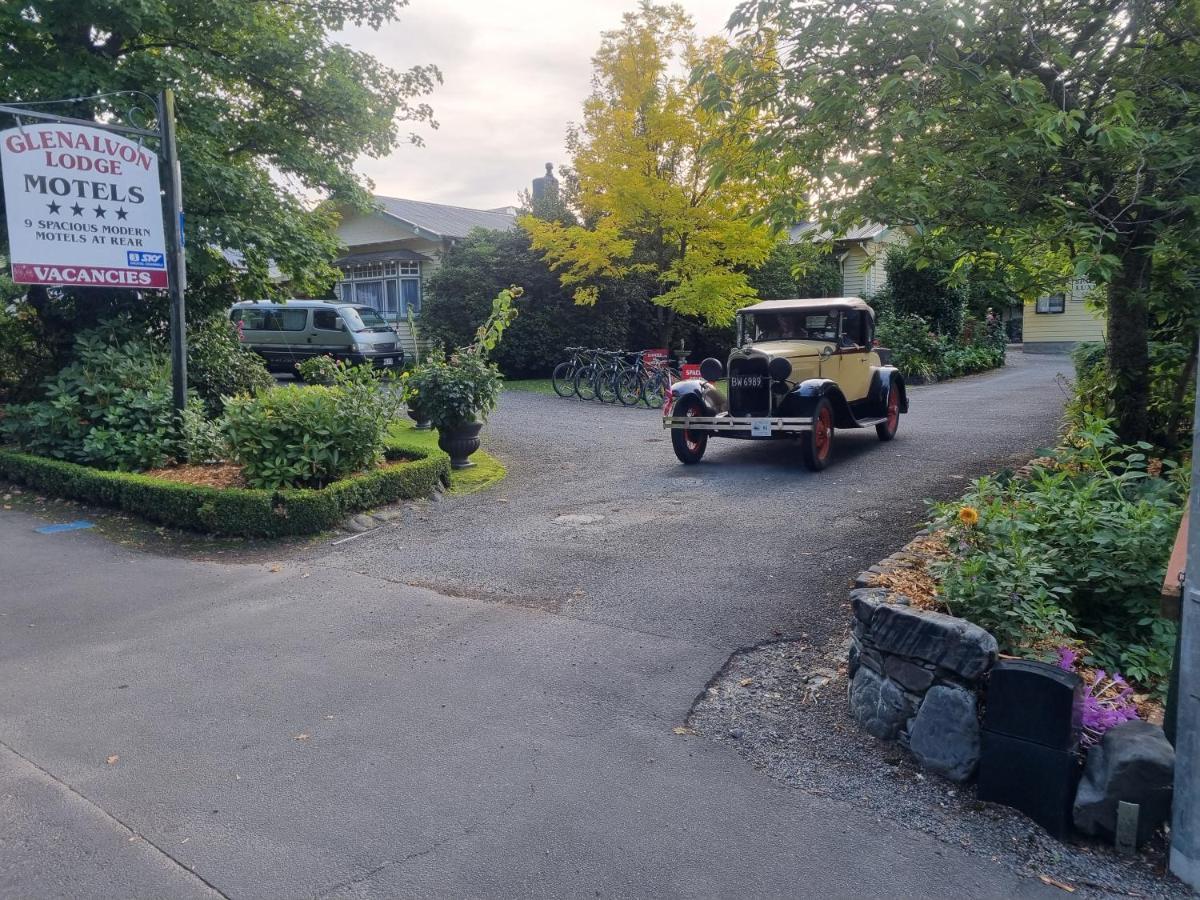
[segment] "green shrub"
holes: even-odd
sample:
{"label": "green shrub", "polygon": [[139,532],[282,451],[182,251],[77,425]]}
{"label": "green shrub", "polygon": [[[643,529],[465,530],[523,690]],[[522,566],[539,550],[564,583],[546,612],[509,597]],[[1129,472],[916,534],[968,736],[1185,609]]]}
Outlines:
{"label": "green shrub", "polygon": [[575,305],[571,291],[563,289],[558,275],[550,270],[541,255],[532,250],[528,233],[521,229],[505,232],[477,230],[453,247],[429,281],[426,299],[418,324],[423,336],[448,348],[470,344],[478,327],[489,317],[496,294],[514,283],[524,287],[519,316],[506,333],[504,342],[493,352],[493,359],[505,375],[514,378],[547,376],[561,359],[565,346],[621,347],[628,338],[630,304],[606,290],[595,307]]}
{"label": "green shrub", "polygon": [[399,401],[395,394],[383,387],[369,366],[339,368],[333,386],[284,386],[227,400],[222,424],[233,458],[242,464],[247,483],[258,488],[319,487],[346,475],[372,468],[382,456],[388,426],[398,413]]}
{"label": "green shrub", "polygon": [[174,421],[168,361],[165,354],[143,342],[109,343],[94,332],[84,332],[75,341],[75,360],[43,383],[43,400],[8,407],[7,414],[0,426],[0,435],[32,453],[105,469],[138,470],[161,466],[177,454],[179,436]]}
{"label": "green shrub", "polygon": [[410,450],[388,450],[388,457],[411,460],[404,465],[382,468],[339,481],[322,490],[296,490],[222,489],[184,484],[131,473],[104,471],[71,463],[0,449],[0,476],[52,495],[117,508],[162,524],[202,532],[237,536],[260,537],[311,534],[332,528],[352,513],[401,500],[428,496],[449,474],[449,459],[441,453],[423,456]]}
{"label": "green shrub", "polygon": [[32,395],[34,389],[51,371],[51,354],[42,342],[35,312],[28,304],[16,299],[10,304],[6,300],[5,284],[12,285],[0,275],[0,402],[23,400]]}
{"label": "green shrub", "polygon": [[1175,625],[1159,618],[1159,593],[1187,493],[1186,470],[1145,457],[1147,446],[1121,447],[1107,422],[1091,418],[1075,429],[1070,444],[1057,452],[1052,466],[1036,468],[1029,479],[983,478],[958,503],[936,506],[936,521],[949,529],[956,556],[934,569],[941,580],[941,594],[948,608],[993,632],[1005,652],[1035,653],[1076,637],[1089,648],[1093,664],[1120,672],[1147,688],[1162,692],[1170,670]]}
{"label": "green shrub", "polygon": [[912,247],[894,246],[888,251],[885,263],[887,283],[870,301],[882,319],[915,315],[924,319],[935,333],[956,337],[960,334],[966,309],[967,293],[963,288],[948,284],[949,269],[942,264],[923,265],[918,251]]}
{"label": "green shrub", "polygon": [[891,362],[907,377],[929,380],[938,376],[942,369],[943,347],[937,336],[931,331],[927,322],[918,315],[906,314],[884,319],[877,327],[876,336],[882,345],[892,351]]}
{"label": "green shrub", "polygon": [[[1194,348],[1183,343],[1154,341],[1149,344],[1150,368],[1150,394],[1147,406],[1150,441],[1170,451],[1190,445],[1195,392],[1195,372],[1190,358]],[[1113,415],[1115,383],[1109,373],[1105,345],[1101,343],[1085,343],[1076,347],[1072,354],[1076,372],[1076,380],[1067,408],[1068,425],[1080,424],[1089,417],[1107,417]]]}
{"label": "green shrub", "polygon": [[340,372],[345,368],[345,364],[327,355],[323,355],[309,358],[297,364],[296,368],[299,375],[305,382],[312,384],[331,384],[335,382]]}
{"label": "green shrub", "polygon": [[224,410],[224,398],[271,388],[275,383],[262,358],[241,345],[236,328],[225,314],[218,314],[188,328],[188,380],[190,388],[204,403],[210,415],[217,416]]}
{"label": "green shrub", "polygon": [[179,457],[190,464],[214,463],[224,460],[229,454],[228,443],[221,429],[220,422],[210,419],[202,401],[192,396],[182,415],[180,426]]}

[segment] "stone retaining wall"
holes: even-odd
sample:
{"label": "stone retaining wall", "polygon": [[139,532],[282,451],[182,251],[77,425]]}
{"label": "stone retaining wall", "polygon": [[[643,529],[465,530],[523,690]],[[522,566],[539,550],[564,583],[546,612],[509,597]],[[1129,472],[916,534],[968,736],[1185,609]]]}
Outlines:
{"label": "stone retaining wall", "polygon": [[899,567],[912,565],[917,555],[909,545],[860,575],[850,595],[854,618],[848,661],[850,710],[858,724],[877,738],[900,741],[928,769],[956,781],[967,781],[974,773],[979,758],[980,730],[978,715],[980,682],[997,660],[997,640],[985,630],[964,619],[911,607],[907,596],[876,584],[876,576]]}

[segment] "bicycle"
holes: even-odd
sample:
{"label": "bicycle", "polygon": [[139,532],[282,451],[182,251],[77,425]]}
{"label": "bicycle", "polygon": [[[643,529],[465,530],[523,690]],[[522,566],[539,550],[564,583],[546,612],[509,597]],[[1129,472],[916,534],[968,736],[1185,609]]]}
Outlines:
{"label": "bicycle", "polygon": [[558,364],[552,372],[552,386],[556,394],[561,397],[579,396],[575,384],[577,373],[588,365],[589,361],[587,356],[591,351],[581,347],[566,347],[563,352],[570,354],[570,358]]}

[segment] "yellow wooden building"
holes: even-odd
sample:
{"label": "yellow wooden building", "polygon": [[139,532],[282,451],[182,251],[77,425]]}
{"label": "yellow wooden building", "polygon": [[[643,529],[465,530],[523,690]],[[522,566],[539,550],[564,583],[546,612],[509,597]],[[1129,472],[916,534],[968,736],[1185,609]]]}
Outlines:
{"label": "yellow wooden building", "polygon": [[1085,300],[1094,289],[1093,285],[1084,279],[1078,279],[1064,292],[1039,297],[1035,302],[1024,304],[1022,327],[1024,351],[1028,353],[1059,353],[1068,351],[1080,342],[1105,341],[1105,323],[1103,315],[1089,306]]}

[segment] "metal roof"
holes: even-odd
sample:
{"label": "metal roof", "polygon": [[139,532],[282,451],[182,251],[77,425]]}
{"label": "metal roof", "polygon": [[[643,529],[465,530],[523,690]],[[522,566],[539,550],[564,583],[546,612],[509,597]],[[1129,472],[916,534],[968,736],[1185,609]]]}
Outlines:
{"label": "metal roof", "polygon": [[376,195],[375,199],[381,212],[430,235],[441,238],[463,238],[476,228],[499,230],[510,230],[515,227],[516,216],[507,212],[494,210],[482,210]]}
{"label": "metal roof", "polygon": [[843,235],[835,236],[828,229],[817,233],[818,224],[814,222],[805,222],[794,225],[789,228],[789,241],[796,244],[801,238],[820,242],[831,241],[863,241],[872,240],[882,237],[891,227],[884,224],[871,222],[856,226],[848,230]]}
{"label": "metal roof", "polygon": [[801,311],[811,311],[835,309],[843,310],[847,309],[862,310],[874,315],[873,309],[863,300],[857,297],[839,297],[835,298],[786,299],[765,301],[739,310],[739,313],[755,313]]}

